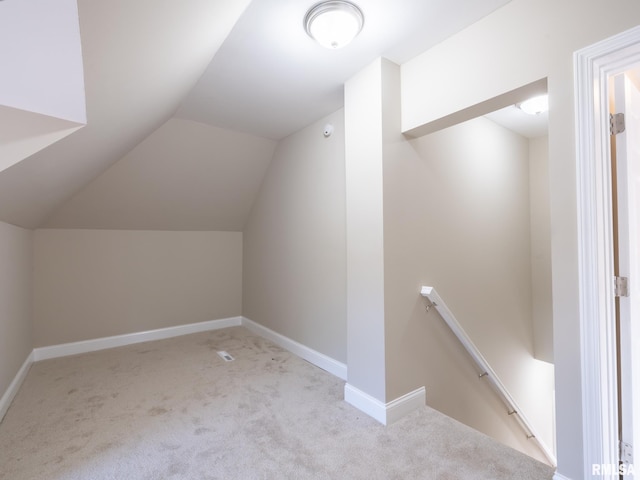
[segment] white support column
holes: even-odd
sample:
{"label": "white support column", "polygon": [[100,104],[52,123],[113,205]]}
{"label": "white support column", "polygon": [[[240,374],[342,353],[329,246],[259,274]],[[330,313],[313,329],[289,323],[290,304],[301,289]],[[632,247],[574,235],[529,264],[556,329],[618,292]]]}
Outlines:
{"label": "white support column", "polygon": [[347,342],[348,380],[345,399],[352,404],[356,403],[349,392],[359,391],[364,394],[363,398],[369,398],[385,404],[385,342],[384,319],[383,180],[382,97],[382,59],[378,59],[345,83],[345,143],[347,242]]}

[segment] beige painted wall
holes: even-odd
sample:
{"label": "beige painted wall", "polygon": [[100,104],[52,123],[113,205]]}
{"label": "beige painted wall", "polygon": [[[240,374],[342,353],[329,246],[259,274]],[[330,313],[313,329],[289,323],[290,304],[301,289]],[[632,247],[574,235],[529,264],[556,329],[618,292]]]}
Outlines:
{"label": "beige painted wall", "polygon": [[66,230],[36,230],[35,235],[34,262],[35,279],[34,294],[34,344],[39,347],[237,316],[241,314],[242,246],[242,234],[237,232],[176,232],[154,231]]}
{"label": "beige painted wall", "polygon": [[[244,316],[341,362],[346,362],[346,285],[344,137],[343,111],[341,110],[280,141],[244,230],[243,312]],[[323,128],[326,123],[334,124],[334,133],[326,139],[323,135]]]}
{"label": "beige painted wall", "polygon": [[387,322],[387,371],[389,398],[394,398],[413,389],[418,377],[427,388],[427,402],[439,410],[541,460],[543,456],[531,442],[526,442],[522,431],[514,419],[506,415],[504,407],[489,386],[479,381],[471,360],[444,325],[437,313],[425,314],[425,301],[418,294],[421,285],[429,285],[435,288],[528,417],[548,445],[553,445],[552,424],[553,367],[533,358],[532,293],[530,248],[529,147],[528,140],[484,118],[479,118],[403,144],[397,143],[385,158],[384,190],[385,218],[385,307]]}
{"label": "beige painted wall", "polygon": [[[554,358],[556,370],[556,391],[558,472],[569,478],[585,478],[582,442],[582,398],[578,287],[577,231],[575,157],[573,52],[636,25],[640,16],[640,3],[629,0],[569,0],[562,2],[547,0],[513,0],[502,8],[402,66],[403,128],[407,129],[422,125],[547,76],[551,107],[549,115],[549,160],[552,232],[554,340]],[[472,74],[473,84],[468,83]]]}
{"label": "beige painted wall", "polygon": [[20,368],[31,352],[33,346],[31,316],[32,260],[33,232],[1,222],[0,223],[0,288],[0,397],[4,394]]}
{"label": "beige painted wall", "polygon": [[545,136],[529,140],[529,168],[531,235],[531,265],[534,354],[536,358],[553,363],[553,313],[551,257],[551,229],[548,156],[548,137]]}

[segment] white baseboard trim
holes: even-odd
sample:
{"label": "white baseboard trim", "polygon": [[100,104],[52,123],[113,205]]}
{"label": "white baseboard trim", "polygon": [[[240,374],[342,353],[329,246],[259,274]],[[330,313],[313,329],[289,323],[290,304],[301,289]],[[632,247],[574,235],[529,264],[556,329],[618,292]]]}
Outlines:
{"label": "white baseboard trim", "polygon": [[11,383],[0,400],[0,422],[1,422],[9,408],[10,404],[17,393],[25,378],[34,359],[33,350],[27,357]]}
{"label": "white baseboard trim", "polygon": [[384,425],[388,425],[398,420],[407,414],[414,410],[425,406],[426,402],[426,392],[425,387],[421,387],[398,398],[387,403],[384,403],[347,383],[345,386],[345,401],[377,420]]}
{"label": "white baseboard trim", "polygon": [[150,341],[159,340],[190,334],[236,326],[241,326],[243,317],[232,317],[230,318],[207,321],[158,329],[154,330],[120,335],[89,340],[37,348],[33,349],[33,361],[37,361],[73,355]]}
{"label": "white baseboard trim", "polygon": [[242,326],[282,347],[300,357],[343,380],[347,380],[347,365],[312,349],[272,330],[257,323],[245,317],[242,317]]}
{"label": "white baseboard trim", "polygon": [[426,404],[426,390],[424,386],[415,390],[393,400],[385,405],[387,413],[387,424],[390,424],[396,421],[415,410],[419,408],[424,408]]}
{"label": "white baseboard trim", "polygon": [[553,477],[553,480],[571,480],[570,478],[566,477],[565,476],[561,474],[556,472]]}

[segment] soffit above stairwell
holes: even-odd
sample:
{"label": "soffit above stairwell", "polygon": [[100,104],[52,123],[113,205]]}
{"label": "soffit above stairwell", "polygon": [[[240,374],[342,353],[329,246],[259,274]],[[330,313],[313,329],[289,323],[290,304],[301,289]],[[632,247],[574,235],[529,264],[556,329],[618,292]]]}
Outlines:
{"label": "soffit above stairwell", "polygon": [[[170,118],[182,99],[196,82],[248,4],[250,0],[182,0],[178,2],[158,2],[151,0],[116,0],[105,2],[90,0],[78,0],[78,6],[86,96],[87,126],[0,172],[0,220],[25,227],[36,228],[53,211],[72,195],[122,157]],[[20,0],[4,0],[4,4]],[[20,45],[13,45],[19,51]]]}
{"label": "soffit above stairwell", "polygon": [[43,228],[85,228],[89,229],[204,230],[242,231],[245,222],[277,145],[275,141],[190,121],[172,118],[57,210],[43,224]]}

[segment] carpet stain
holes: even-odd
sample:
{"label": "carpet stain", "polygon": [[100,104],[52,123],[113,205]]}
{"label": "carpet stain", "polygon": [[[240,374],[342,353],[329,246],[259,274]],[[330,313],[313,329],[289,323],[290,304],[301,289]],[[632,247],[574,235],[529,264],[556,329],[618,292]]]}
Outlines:
{"label": "carpet stain", "polygon": [[197,453],[196,456],[199,460],[206,460],[215,457],[218,453],[218,449],[214,447],[212,447],[205,450]]}
{"label": "carpet stain", "polygon": [[101,454],[119,446],[119,443],[110,441],[111,442],[104,442],[96,446],[93,451],[97,454]]}
{"label": "carpet stain", "polygon": [[148,414],[151,416],[156,416],[163,415],[169,412],[168,411],[168,410],[162,407],[160,407],[156,406],[148,410]]}
{"label": "carpet stain", "polygon": [[177,444],[171,444],[163,442],[160,444],[163,450],[168,451],[175,451],[180,449],[181,447],[181,445]]}
{"label": "carpet stain", "polygon": [[81,450],[83,448],[80,446],[76,445],[72,445],[64,449],[64,453],[71,454],[72,454]]}
{"label": "carpet stain", "polygon": [[174,462],[169,466],[168,470],[168,474],[172,476],[179,475],[181,476],[186,474],[188,472],[189,468],[189,464],[185,462]]}

